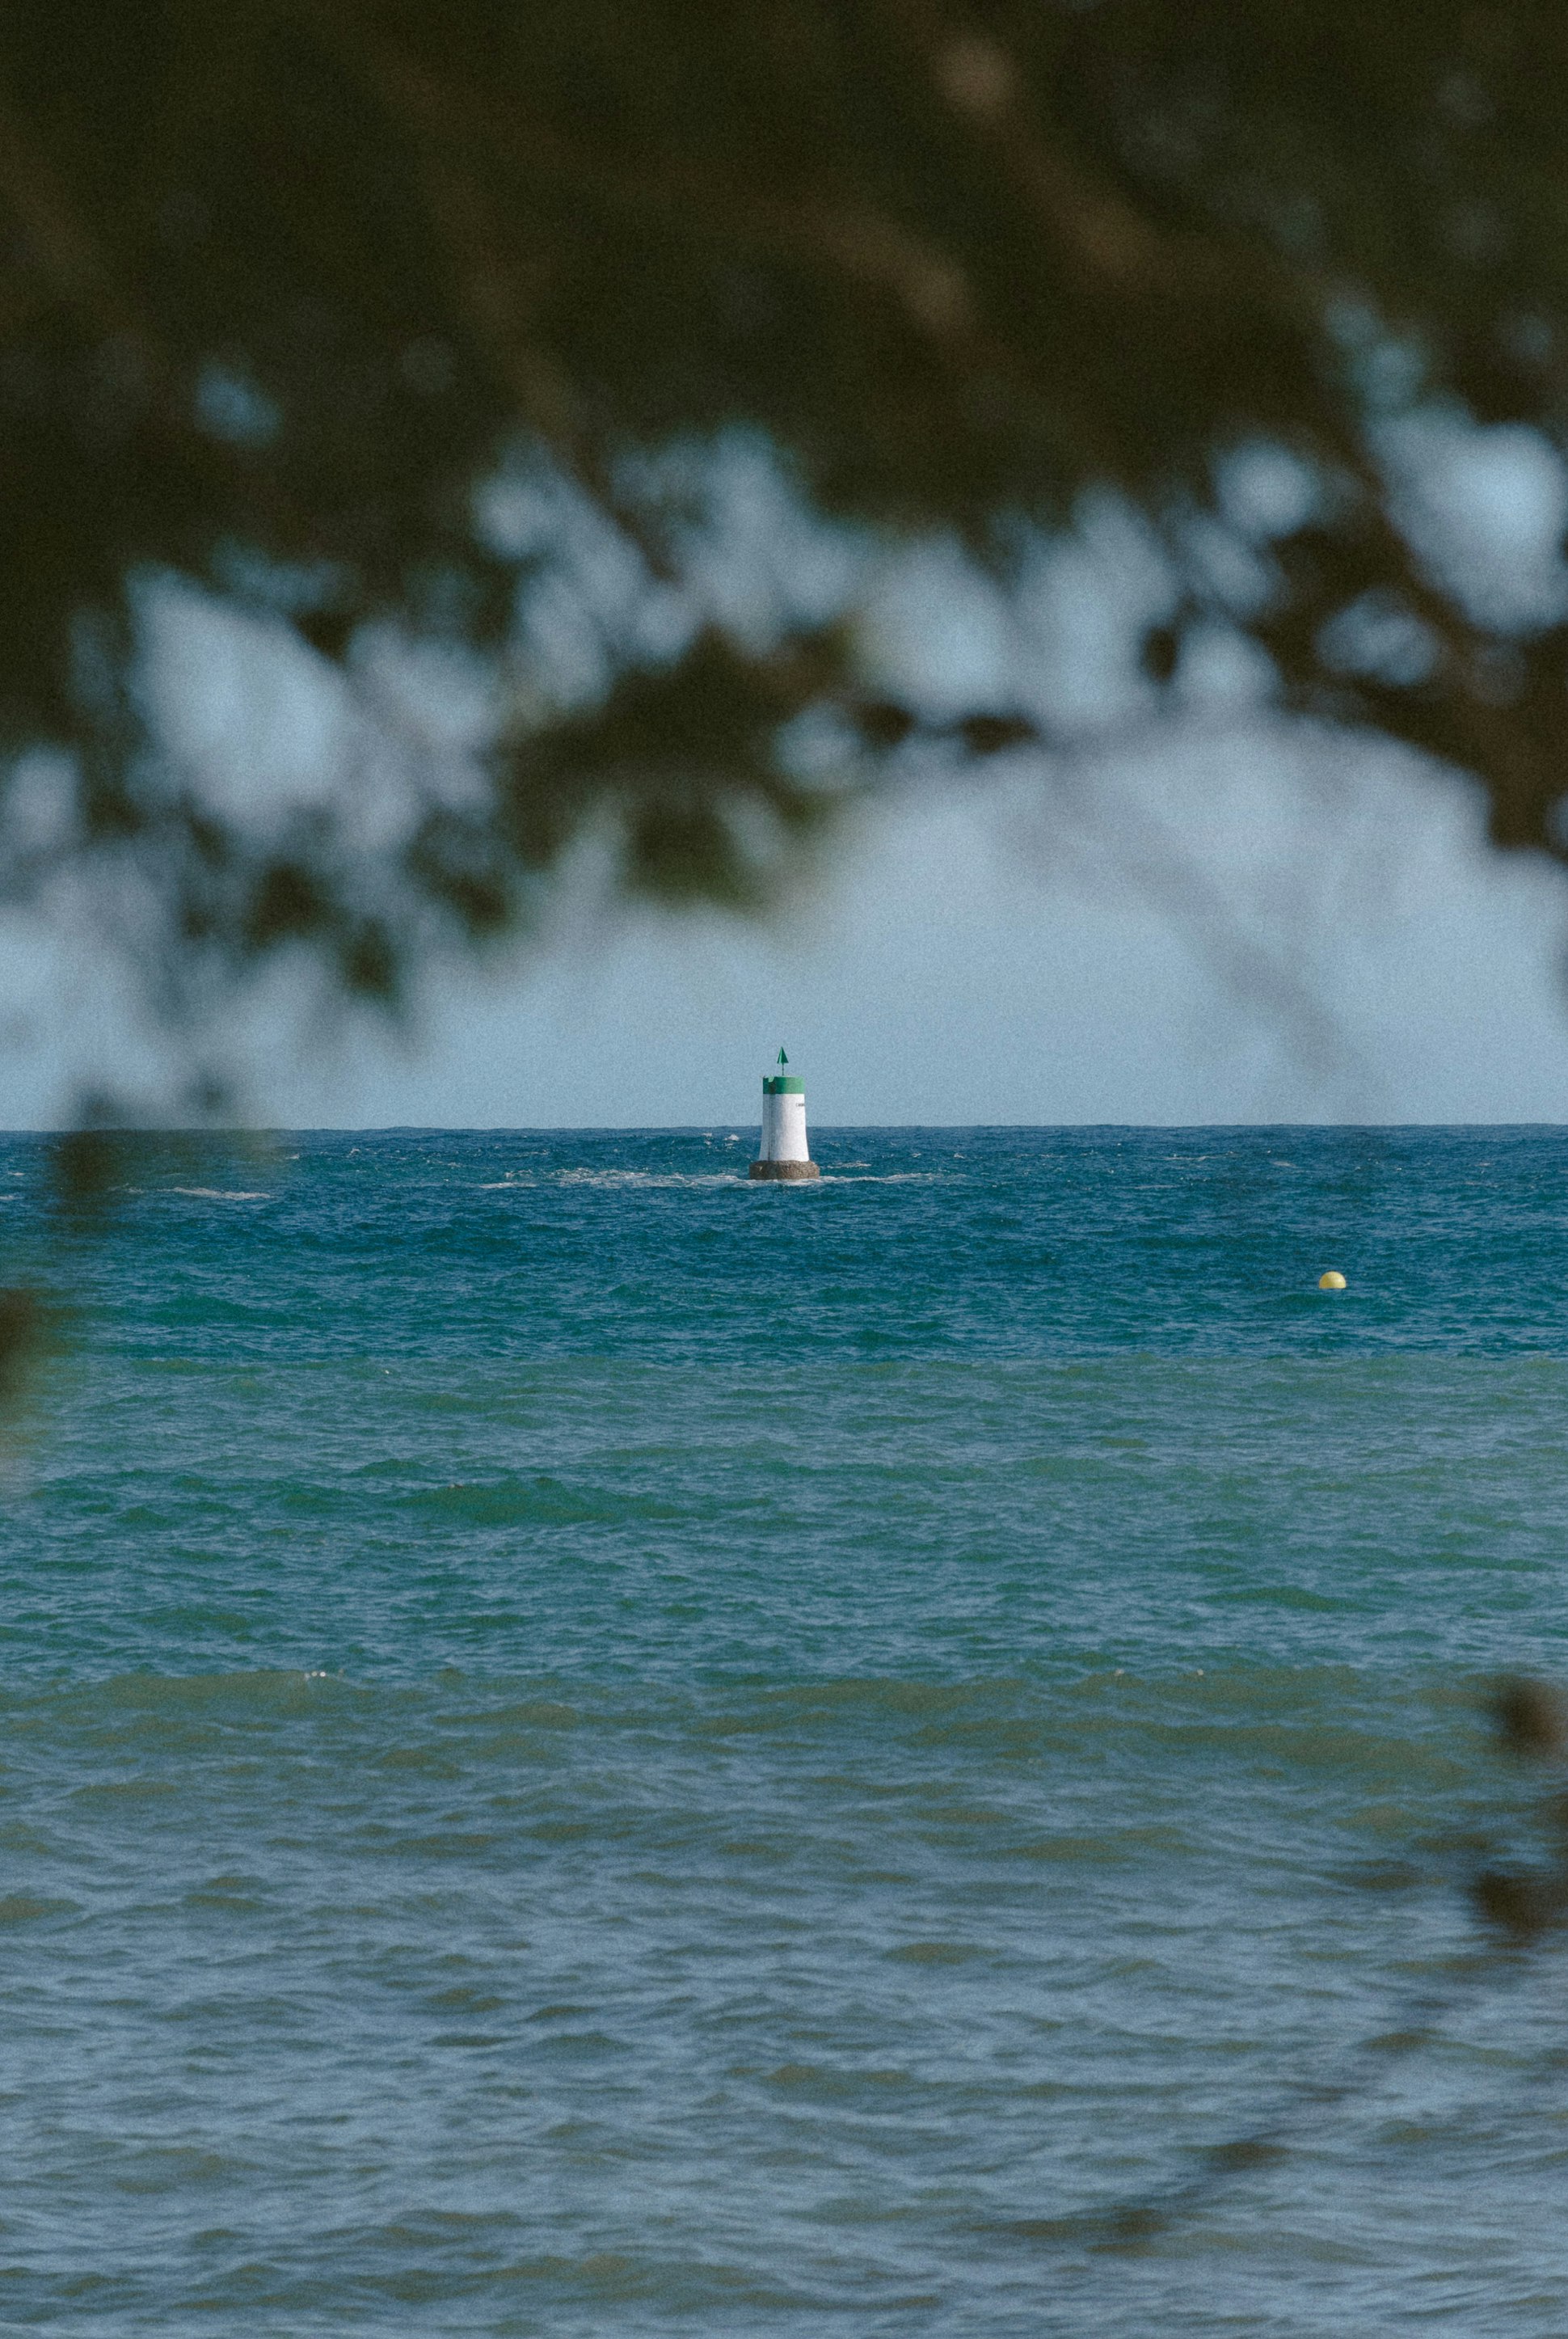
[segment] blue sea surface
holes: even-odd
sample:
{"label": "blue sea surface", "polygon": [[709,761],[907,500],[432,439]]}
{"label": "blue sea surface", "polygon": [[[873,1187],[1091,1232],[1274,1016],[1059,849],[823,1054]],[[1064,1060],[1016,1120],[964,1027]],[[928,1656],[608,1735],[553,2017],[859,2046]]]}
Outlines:
{"label": "blue sea surface", "polygon": [[1479,1862],[1545,1856],[1535,1814],[1550,1780],[1497,1753],[1481,1709],[1497,1673],[1568,1674],[1568,1132],[1551,1129],[820,1130],[820,1184],[750,1184],[751,1130],[318,1135],[133,1152],[100,1223],[58,1214],[39,1140],[0,1140],[0,1221],[11,1268],[69,1299],[73,1327],[12,1440],[0,1579],[0,2328],[88,2334],[902,2335],[1514,2334],[1568,2331],[1568,1948],[1490,1933],[1466,1888]]}

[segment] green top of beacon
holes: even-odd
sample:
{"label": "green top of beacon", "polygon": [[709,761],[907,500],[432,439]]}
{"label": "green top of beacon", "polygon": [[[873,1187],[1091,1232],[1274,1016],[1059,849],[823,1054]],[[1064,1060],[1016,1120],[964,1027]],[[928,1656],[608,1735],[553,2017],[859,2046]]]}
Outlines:
{"label": "green top of beacon", "polygon": [[[749,1166],[752,1179],[794,1182],[818,1179],[821,1170],[810,1159],[806,1128],[804,1079],[782,1071],[764,1076],[761,1139],[758,1156]],[[782,1068],[789,1060],[782,1047],[776,1061]]]}

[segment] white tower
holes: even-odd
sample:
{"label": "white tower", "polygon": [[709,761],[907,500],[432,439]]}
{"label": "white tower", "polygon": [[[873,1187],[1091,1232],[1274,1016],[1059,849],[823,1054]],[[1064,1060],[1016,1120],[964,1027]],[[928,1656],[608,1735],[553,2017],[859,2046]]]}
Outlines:
{"label": "white tower", "polygon": [[[822,1173],[809,1156],[806,1129],[804,1080],[782,1071],[764,1078],[760,1156],[750,1164],[750,1177],[754,1179],[799,1180],[816,1179]],[[781,1047],[777,1061],[781,1068],[787,1064],[788,1059]]]}

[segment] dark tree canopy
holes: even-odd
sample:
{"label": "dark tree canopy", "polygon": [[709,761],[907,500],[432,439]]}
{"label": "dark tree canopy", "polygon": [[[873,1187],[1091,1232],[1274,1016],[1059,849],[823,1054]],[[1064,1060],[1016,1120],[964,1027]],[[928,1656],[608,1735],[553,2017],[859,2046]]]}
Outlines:
{"label": "dark tree canopy", "polygon": [[[235,961],[304,940],[352,990],[390,991],[409,942],[407,905],[475,936],[501,929],[585,821],[616,819],[634,885],[745,899],[764,841],[810,824],[818,803],[775,752],[781,727],[804,706],[833,704],[873,769],[919,727],[915,711],[868,696],[831,627],[758,646],[709,627],[668,656],[626,648],[596,701],[504,724],[481,798],[433,802],[400,847],[401,910],[358,879],[351,844],[320,821],[258,844],[150,764],[134,686],[133,580],[173,572],[281,617],[335,661],[379,622],[505,658],[528,560],[476,523],[476,483],[531,445],[616,526],[656,579],[680,567],[680,528],[627,459],[743,424],[771,438],[817,510],[895,530],[952,530],[1005,573],[1022,526],[1061,526],[1097,483],[1135,498],[1169,543],[1184,598],[1146,649],[1158,679],[1218,590],[1181,551],[1226,449],[1267,440],[1304,459],[1318,482],[1314,508],[1265,547],[1269,587],[1238,617],[1276,664],[1283,703],[1378,728],[1477,775],[1497,841],[1558,851],[1568,626],[1491,629],[1407,543],[1376,456],[1376,426],[1401,397],[1455,401],[1474,419],[1568,431],[1568,14],[1542,0],[15,0],[0,22],[0,383],[7,553],[0,572],[0,704],[7,745],[66,745],[82,776],[68,851],[136,853],[155,872],[177,944]],[[1345,612],[1396,614],[1416,656],[1346,656]],[[977,707],[953,744],[981,753],[1030,735],[1016,708]]]}

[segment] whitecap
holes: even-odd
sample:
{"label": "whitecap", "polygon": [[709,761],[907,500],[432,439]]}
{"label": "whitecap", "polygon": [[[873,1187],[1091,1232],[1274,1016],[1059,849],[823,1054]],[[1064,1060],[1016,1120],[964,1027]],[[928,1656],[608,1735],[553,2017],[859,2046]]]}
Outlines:
{"label": "whitecap", "polygon": [[698,1173],[660,1172],[628,1170],[596,1170],[582,1168],[557,1172],[557,1183],[567,1185],[586,1185],[603,1189],[708,1187],[743,1182],[735,1172],[720,1171]]}
{"label": "whitecap", "polygon": [[895,1172],[850,1177],[844,1176],[836,1171],[824,1171],[818,1183],[842,1182],[868,1183],[942,1182],[942,1172]]}

